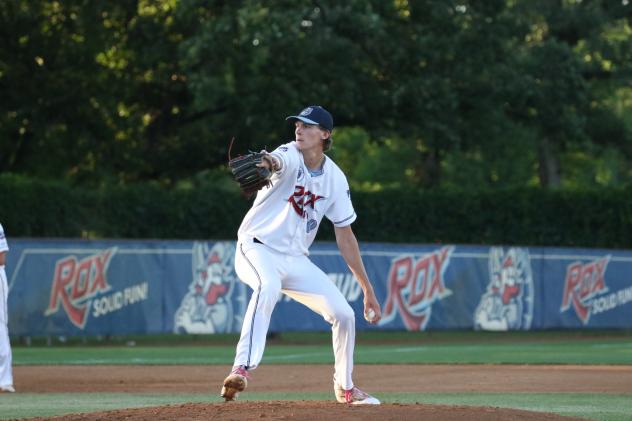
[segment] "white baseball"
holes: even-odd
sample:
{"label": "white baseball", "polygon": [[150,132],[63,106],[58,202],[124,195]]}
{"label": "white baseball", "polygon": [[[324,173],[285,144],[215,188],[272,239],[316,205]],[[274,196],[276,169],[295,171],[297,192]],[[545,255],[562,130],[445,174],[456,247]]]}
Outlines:
{"label": "white baseball", "polygon": [[365,319],[370,322],[374,320],[376,316],[375,312],[373,309],[369,309],[366,315],[365,314]]}

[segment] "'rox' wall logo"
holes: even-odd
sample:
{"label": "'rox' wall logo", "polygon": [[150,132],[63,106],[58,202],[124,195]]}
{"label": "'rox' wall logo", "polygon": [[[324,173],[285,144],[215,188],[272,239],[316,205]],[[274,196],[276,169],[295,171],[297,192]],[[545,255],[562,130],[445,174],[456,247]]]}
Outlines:
{"label": "'rox' wall logo", "polygon": [[450,295],[451,291],[445,287],[444,273],[448,266],[451,254],[454,250],[454,246],[448,246],[434,252],[424,255],[417,259],[412,256],[399,257],[392,262],[388,277],[388,293],[384,308],[383,317],[379,324],[383,325],[392,321],[397,314],[398,310],[407,329],[413,331],[424,330],[431,316],[432,304]]}
{"label": "'rox' wall logo", "polygon": [[565,279],[565,285],[560,312],[567,311],[572,305],[577,315],[584,324],[587,324],[591,314],[592,302],[596,296],[609,292],[605,282],[605,272],[611,256],[605,257],[586,264],[578,262],[573,263],[568,266]]}
{"label": "'rox' wall logo", "polygon": [[61,305],[72,323],[83,330],[86,322],[90,300],[96,295],[110,290],[106,275],[107,268],[116,248],[111,248],[100,253],[79,260],[74,256],[65,257],[57,262],[55,268],[48,308],[45,312],[45,316],[49,316],[58,312]]}

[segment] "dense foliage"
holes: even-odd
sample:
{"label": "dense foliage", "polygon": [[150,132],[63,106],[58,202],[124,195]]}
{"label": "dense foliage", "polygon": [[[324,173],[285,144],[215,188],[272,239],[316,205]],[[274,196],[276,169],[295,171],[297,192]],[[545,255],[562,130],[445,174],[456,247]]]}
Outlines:
{"label": "dense foliage", "polygon": [[[330,109],[335,117],[334,148],[330,156],[348,173],[359,218],[354,227],[363,241],[483,243],[607,247],[632,247],[632,24],[632,6],[628,0],[330,0],[300,2],[285,0],[152,0],[93,2],[85,0],[6,0],[0,4],[0,219],[11,236],[115,238],[232,238],[249,203],[239,196],[225,169],[229,139],[237,137],[233,154],[266,147],[270,150],[293,135],[284,117],[316,102]],[[326,222],[318,239],[332,239],[332,229]]]}
{"label": "dense foliage", "polygon": [[235,135],[238,149],[273,147],[292,134],[282,118],[313,102],[331,108],[337,125],[335,157],[350,176],[353,185],[367,191],[400,186],[476,189],[539,186],[585,187],[625,185],[632,179],[632,55],[631,28],[632,6],[628,0],[378,0],[265,1],[153,0],[93,2],[85,0],[7,0],[0,3],[0,171],[94,187],[152,180],[168,188],[200,179],[216,179],[226,161],[227,143]]}
{"label": "dense foliage", "polygon": [[[379,242],[487,244],[621,248],[632,248],[632,189],[610,188],[596,190],[554,191],[538,188],[519,188],[497,189],[483,192],[409,189],[387,189],[377,192],[357,192],[352,196],[359,215],[353,229],[361,240]],[[136,184],[131,187],[108,187],[92,190],[85,188],[71,188],[64,184],[0,175],[0,197],[12,197],[11,204],[3,209],[3,224],[9,236],[36,237],[227,239],[234,240],[242,217],[251,203],[234,188],[201,185],[194,188],[165,189],[152,184]],[[324,219],[317,240],[334,240],[331,223]]]}

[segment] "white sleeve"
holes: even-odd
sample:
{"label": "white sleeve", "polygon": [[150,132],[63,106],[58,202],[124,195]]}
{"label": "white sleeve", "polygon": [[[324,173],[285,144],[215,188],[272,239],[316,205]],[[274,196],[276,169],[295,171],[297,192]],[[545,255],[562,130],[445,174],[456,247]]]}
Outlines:
{"label": "white sleeve", "polygon": [[294,172],[300,163],[299,152],[296,147],[293,143],[288,143],[280,146],[270,153],[281,162],[281,167],[275,174],[276,176],[281,177],[285,174]]}
{"label": "white sleeve", "polygon": [[0,223],[0,252],[8,251],[9,249],[4,232],[2,225]]}
{"label": "white sleeve", "polygon": [[346,177],[340,173],[340,178],[336,184],[337,187],[333,195],[333,202],[327,210],[325,214],[328,219],[333,223],[335,227],[344,227],[349,225],[355,221],[357,217],[352,204],[350,196],[350,189]]}

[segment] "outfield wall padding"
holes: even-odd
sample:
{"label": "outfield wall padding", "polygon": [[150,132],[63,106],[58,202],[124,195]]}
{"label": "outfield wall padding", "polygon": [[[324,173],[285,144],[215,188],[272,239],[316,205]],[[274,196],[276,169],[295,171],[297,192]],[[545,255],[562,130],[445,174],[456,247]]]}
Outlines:
{"label": "outfield wall padding", "polygon": [[[603,328],[632,329],[632,252],[623,250],[443,245],[405,245],[365,243],[360,246],[364,262],[382,307],[383,318],[377,326],[370,325],[362,317],[362,293],[339,253],[335,243],[317,242],[312,247],[310,257],[340,289],[356,312],[357,330],[445,330],[449,329],[516,330]],[[37,240],[15,239],[11,242],[6,267],[9,284],[9,330],[11,335],[28,336],[51,335],[101,335],[175,333],[204,334],[238,332],[251,292],[236,276],[234,268],[235,241],[205,241]],[[322,317],[281,294],[270,323],[270,331],[318,331],[330,329]]]}

